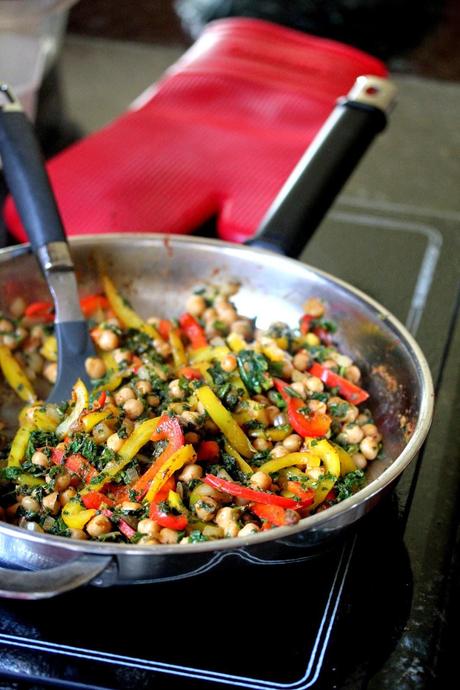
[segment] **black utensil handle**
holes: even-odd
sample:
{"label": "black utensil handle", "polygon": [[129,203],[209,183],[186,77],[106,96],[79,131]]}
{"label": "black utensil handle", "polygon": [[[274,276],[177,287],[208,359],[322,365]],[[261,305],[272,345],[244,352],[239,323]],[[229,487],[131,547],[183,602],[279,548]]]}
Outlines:
{"label": "black utensil handle", "polygon": [[375,137],[386,125],[386,112],[392,105],[396,89],[390,81],[378,78],[363,76],[359,78],[347,97],[339,100],[335,108],[285,183],[264,217],[258,231],[246,244],[271,250],[290,257],[298,257],[361,158]]}
{"label": "black utensil handle", "polygon": [[[0,108],[0,154],[7,185],[14,199],[20,216],[35,253],[43,246],[53,242],[61,242],[66,240],[62,223],[45,168],[43,158],[32,125],[15,100]],[[6,93],[6,87],[1,89]]]}

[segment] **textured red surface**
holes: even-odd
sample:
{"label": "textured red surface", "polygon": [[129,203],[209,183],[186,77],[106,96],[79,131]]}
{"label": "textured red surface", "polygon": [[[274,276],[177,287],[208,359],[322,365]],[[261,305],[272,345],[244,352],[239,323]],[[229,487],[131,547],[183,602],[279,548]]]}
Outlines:
{"label": "textured red surface", "polygon": [[[337,98],[347,93],[357,77],[362,74],[387,75],[384,65],[374,58],[348,46],[304,34],[257,19],[223,19],[210,24],[200,38],[134,108],[104,128],[67,149],[49,162],[48,169],[67,233],[144,232],[188,233],[215,215],[220,238],[240,242],[251,236],[285,180],[333,108]],[[4,209],[5,220],[12,234],[21,242],[26,237],[10,198]]]}

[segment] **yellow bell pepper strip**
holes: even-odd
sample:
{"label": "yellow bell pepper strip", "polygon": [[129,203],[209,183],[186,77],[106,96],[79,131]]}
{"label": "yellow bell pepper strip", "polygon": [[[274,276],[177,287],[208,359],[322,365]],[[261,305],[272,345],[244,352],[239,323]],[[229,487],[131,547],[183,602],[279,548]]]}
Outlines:
{"label": "yellow bell pepper strip", "polygon": [[179,318],[179,323],[182,330],[190,341],[191,347],[194,351],[207,346],[208,345],[204,329],[201,326],[195,318],[190,313],[184,313]]}
{"label": "yellow bell pepper strip", "polygon": [[110,306],[120,320],[126,327],[135,329],[144,332],[153,339],[163,340],[157,330],[154,326],[143,321],[141,317],[131,308],[117,291],[114,284],[107,275],[102,275],[101,278],[105,294],[109,302]]}
{"label": "yellow bell pepper strip", "polygon": [[264,354],[266,358],[273,362],[282,362],[286,361],[286,352],[281,349],[273,339],[266,337],[261,337],[260,341],[262,353]]}
{"label": "yellow bell pepper strip", "polygon": [[232,352],[238,353],[241,350],[246,349],[247,345],[246,341],[238,334],[233,332],[228,335],[226,340]]}
{"label": "yellow bell pepper strip", "polygon": [[45,480],[41,478],[35,476],[28,473],[20,473],[17,480],[21,486],[25,486],[30,488],[34,488],[45,484]]}
{"label": "yellow bell pepper strip", "polygon": [[340,465],[340,472],[342,476],[351,472],[356,471],[356,466],[352,458],[348,452],[343,448],[337,444],[331,444],[337,453],[339,457]]}
{"label": "yellow bell pepper strip", "polygon": [[194,448],[191,444],[187,444],[175,452],[163,465],[155,475],[146,494],[145,499],[149,503],[153,501],[158,492],[173,474],[177,471],[185,464],[193,460],[196,456]]}
{"label": "yellow bell pepper strip", "polygon": [[31,429],[26,427],[20,427],[14,437],[7,460],[7,467],[18,467],[20,466],[25,455],[30,436]]}
{"label": "yellow bell pepper strip", "polygon": [[329,387],[333,387],[337,388],[341,396],[354,405],[358,405],[369,398],[369,394],[363,389],[329,369],[315,362],[308,371],[310,374],[319,378]]}
{"label": "yellow bell pepper strip", "polygon": [[57,341],[55,336],[51,335],[46,338],[40,350],[40,354],[49,361],[53,362],[57,362]]}
{"label": "yellow bell pepper strip", "polygon": [[82,418],[82,424],[85,431],[88,432],[92,430],[97,424],[109,418],[115,416],[114,409],[109,408],[104,410],[96,411],[89,413]]}
{"label": "yellow bell pepper strip", "polygon": [[296,432],[303,437],[320,437],[325,435],[329,430],[332,420],[330,416],[317,411],[315,411],[307,415],[302,414],[301,410],[307,406],[306,401],[298,397],[294,397],[288,385],[283,381],[279,379],[274,379],[274,385],[287,404],[287,408],[288,418],[291,425]]}
{"label": "yellow bell pepper strip", "polygon": [[315,495],[314,500],[310,507],[310,510],[313,510],[321,504],[327,497],[333,488],[336,480],[329,475],[328,477],[322,478],[318,481],[314,490]]}
{"label": "yellow bell pepper strip", "polygon": [[250,465],[244,459],[226,440],[224,446],[226,452],[235,460],[239,468],[244,474],[249,475],[253,475],[254,471]]}
{"label": "yellow bell pepper strip", "polygon": [[107,482],[122,470],[134,458],[137,453],[150,439],[153,432],[158,424],[160,418],[152,418],[141,423],[126,440],[118,453],[118,459],[112,463],[108,463],[102,472],[92,479],[89,485],[82,490],[82,496],[90,491],[96,491],[103,487]]}
{"label": "yellow bell pepper strip", "polygon": [[170,507],[178,512],[183,514],[188,515],[189,511],[184,504],[179,494],[175,491],[169,489],[167,501]]}
{"label": "yellow bell pepper strip", "polygon": [[[171,456],[184,445],[184,436],[181,427],[177,418],[165,414],[157,419],[157,424],[150,437],[151,441],[162,441],[167,440],[168,444],[152,464],[146,471],[133,485],[128,488],[135,493],[139,500],[147,491],[150,484],[157,473]],[[117,500],[127,500],[123,496]]]}
{"label": "yellow bell pepper strip", "polygon": [[61,516],[66,526],[72,529],[82,529],[96,513],[96,509],[85,509],[77,499],[72,499],[66,503],[62,510]]}
{"label": "yellow bell pepper strip", "polygon": [[169,341],[171,346],[174,363],[176,368],[184,367],[187,363],[187,358],[184,347],[178,329],[171,328],[169,334]]}
{"label": "yellow bell pepper strip", "polygon": [[68,435],[72,425],[77,422],[82,412],[89,406],[89,396],[87,388],[81,379],[78,379],[73,388],[72,397],[75,401],[74,407],[70,414],[59,424],[55,432],[60,439]]}
{"label": "yellow bell pepper strip", "polygon": [[292,432],[292,427],[287,424],[276,427],[270,427],[265,430],[265,434],[268,439],[272,441],[282,441],[289,436]]}
{"label": "yellow bell pepper strip", "polygon": [[239,425],[243,425],[255,420],[266,426],[268,425],[268,418],[265,405],[251,399],[241,401],[233,415],[233,417]]}
{"label": "yellow bell pepper strip", "polygon": [[299,506],[299,501],[276,494],[271,493],[250,488],[241,484],[221,478],[211,474],[206,474],[203,479],[205,483],[214,488],[225,493],[243,498],[254,502],[280,506],[286,508],[295,508]]}
{"label": "yellow bell pepper strip", "polygon": [[8,347],[0,344],[0,366],[7,382],[22,400],[31,403],[37,401],[37,396],[30,381],[22,368]]}
{"label": "yellow bell pepper strip", "polygon": [[189,357],[190,361],[194,367],[197,363],[204,362],[209,362],[214,359],[219,361],[223,359],[231,351],[225,346],[206,346],[190,352]]}
{"label": "yellow bell pepper strip", "polygon": [[19,420],[20,426],[24,426],[30,429],[36,429],[42,431],[46,431],[50,432],[55,430],[58,424],[57,412],[55,417],[50,416],[48,412],[44,410],[42,404],[39,404],[34,406],[28,405],[23,408],[19,414],[18,418]]}
{"label": "yellow bell pepper strip", "polygon": [[93,389],[93,393],[97,393],[103,390],[108,391],[113,391],[119,388],[123,380],[123,379],[118,373],[114,373],[108,380]]}
{"label": "yellow bell pepper strip", "polygon": [[220,429],[231,445],[234,448],[242,455],[247,458],[252,457],[255,451],[248,438],[239,426],[231,414],[224,406],[209,386],[203,386],[196,390],[196,395],[208,414],[214,422]]}
{"label": "yellow bell pepper strip", "polygon": [[310,452],[294,452],[281,457],[272,459],[260,466],[259,471],[265,472],[267,474],[277,472],[281,469],[288,467],[299,465],[303,465],[310,468],[317,467],[320,465],[320,457]]}
{"label": "yellow bell pepper strip", "polygon": [[339,455],[332,445],[326,439],[316,440],[307,439],[306,444],[310,453],[320,458],[329,474],[338,477],[341,471]]}

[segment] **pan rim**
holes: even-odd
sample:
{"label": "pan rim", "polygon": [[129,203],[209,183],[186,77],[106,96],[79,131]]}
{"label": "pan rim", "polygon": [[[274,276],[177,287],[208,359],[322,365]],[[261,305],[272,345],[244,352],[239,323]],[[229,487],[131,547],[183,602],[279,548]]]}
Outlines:
{"label": "pan rim", "polygon": [[[388,309],[353,285],[329,273],[297,259],[288,258],[260,248],[254,248],[217,239],[164,233],[106,233],[100,234],[85,234],[69,237],[69,243],[77,245],[95,241],[99,246],[115,242],[130,245],[135,241],[166,246],[172,250],[175,244],[193,244],[218,248],[237,253],[245,252],[259,258],[264,257],[288,264],[316,275],[352,294],[379,316],[398,336],[412,357],[421,385],[421,395],[419,416],[411,438],[398,457],[376,478],[352,496],[320,513],[302,519],[297,525],[260,532],[245,539],[237,537],[194,544],[144,546],[88,542],[83,542],[49,534],[31,533],[19,527],[0,522],[0,533],[19,538],[24,541],[56,547],[63,551],[104,556],[119,556],[130,555],[155,557],[175,553],[200,553],[224,551],[231,552],[296,535],[301,532],[327,531],[328,524],[339,516],[348,514],[370,501],[398,478],[416,456],[427,436],[432,422],[434,403],[434,388],[431,373],[426,358],[415,339],[406,328]],[[0,249],[0,263],[31,252],[29,242]]]}

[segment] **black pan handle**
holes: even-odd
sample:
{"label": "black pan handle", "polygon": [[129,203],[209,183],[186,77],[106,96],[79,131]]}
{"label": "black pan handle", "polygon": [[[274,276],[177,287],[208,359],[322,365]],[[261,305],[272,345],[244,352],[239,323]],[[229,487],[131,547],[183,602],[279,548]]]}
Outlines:
{"label": "black pan handle", "polygon": [[66,241],[65,233],[39,147],[31,124],[6,84],[1,84],[0,89],[6,97],[7,101],[0,109],[0,155],[2,159],[3,169],[7,184],[16,204],[33,249],[37,256],[41,247],[50,243]]}
{"label": "black pan handle", "polygon": [[265,215],[257,232],[246,244],[252,246],[268,249],[290,257],[298,257],[345,183],[377,134],[386,126],[387,114],[393,105],[396,92],[395,86],[388,80],[372,76],[363,76],[358,78],[349,94],[338,101],[333,111],[289,177]]}

